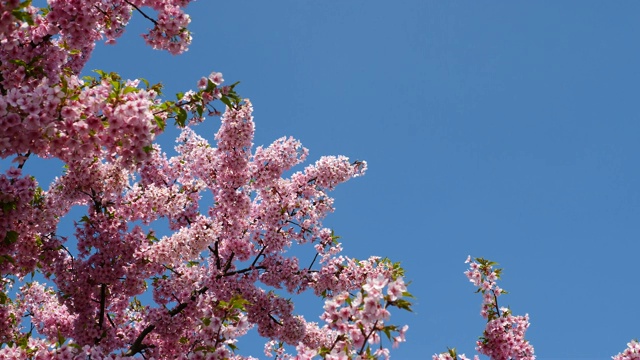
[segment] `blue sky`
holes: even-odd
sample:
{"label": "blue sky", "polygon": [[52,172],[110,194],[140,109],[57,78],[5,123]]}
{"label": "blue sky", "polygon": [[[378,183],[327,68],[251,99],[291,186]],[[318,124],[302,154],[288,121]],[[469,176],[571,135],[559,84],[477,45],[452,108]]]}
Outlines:
{"label": "blue sky", "polygon": [[[310,151],[310,160],[340,154],[369,161],[369,173],[335,190],[336,212],[325,221],[343,240],[346,254],[354,257],[385,256],[404,264],[415,300],[415,312],[391,317],[394,323],[410,325],[406,343],[391,353],[395,359],[422,359],[453,346],[470,355],[485,323],[479,314],[481,298],[464,276],[466,255],[490,258],[505,268],[501,286],[511,293],[499,300],[516,314],[529,313],[532,324],[527,335],[540,359],[605,359],[623,350],[630,339],[640,337],[640,309],[637,305],[640,217],[640,137],[638,89],[640,82],[640,3],[631,1],[452,2],[419,0],[389,1],[368,0],[324,1],[301,0],[224,2],[203,0],[189,5],[194,42],[186,54],[176,57],[145,47],[139,34],[152,25],[138,15],[116,46],[99,46],[86,69],[116,71],[126,78],[142,77],[165,84],[166,95],[195,88],[196,80],[214,70],[222,72],[227,83],[242,81],[237,89],[255,105],[256,145],[267,144],[284,135],[298,138]],[[213,118],[198,130],[212,141],[218,120]],[[165,148],[172,148],[174,132],[160,139]],[[299,305],[303,314],[319,314],[320,309]],[[247,352],[255,345],[240,343]]]}

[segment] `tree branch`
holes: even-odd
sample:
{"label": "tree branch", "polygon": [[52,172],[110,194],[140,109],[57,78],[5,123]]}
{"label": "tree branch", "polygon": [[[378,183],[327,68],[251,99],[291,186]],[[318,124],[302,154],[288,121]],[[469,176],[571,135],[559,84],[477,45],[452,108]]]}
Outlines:
{"label": "tree branch", "polygon": [[[153,324],[149,324],[138,336],[134,342],[125,354],[125,356],[133,356],[138,353],[147,348],[152,347],[151,345],[142,344],[146,336],[153,331],[157,327]],[[180,303],[173,309],[168,313],[172,318],[178,314],[188,306],[188,303]],[[197,295],[201,295],[208,291],[208,287],[203,287],[192,295],[188,301],[193,302],[197,299]]]}
{"label": "tree branch", "polygon": [[[103,283],[101,284],[100,293],[100,309],[98,321],[98,326],[100,330],[102,330],[104,322],[105,313],[106,299],[106,295],[107,285]],[[94,343],[98,344],[100,340],[100,338],[96,338]]]}
{"label": "tree branch", "polygon": [[230,276],[244,273],[254,270],[262,269],[260,270],[263,270],[267,268],[261,265],[259,266],[251,267],[243,269],[230,272],[225,272],[224,274],[220,275],[217,276],[218,279],[222,277]]}
{"label": "tree branch", "polygon": [[[369,333],[365,338],[361,348],[358,352],[359,355],[362,355],[365,347],[367,343],[370,336],[372,335],[376,328],[378,321],[379,320],[376,320],[372,327],[371,331]],[[364,330],[360,329],[363,333],[364,336]]]}
{"label": "tree branch", "polygon": [[154,19],[150,17],[145,13],[138,7],[132,3],[127,0],[124,0],[125,2],[131,6],[137,11],[144,17],[154,23],[154,25],[158,26],[158,22]]}
{"label": "tree branch", "polygon": [[17,154],[20,156],[25,158],[24,161],[23,161],[18,165],[18,169],[22,169],[27,160],[31,154],[31,150],[29,150],[25,155]]}
{"label": "tree branch", "polygon": [[[132,356],[151,346],[143,344],[145,337],[154,330],[156,326],[150,323],[139,335],[125,354],[125,356]],[[225,264],[224,273],[216,276],[217,279],[224,277],[243,273],[259,269],[267,269],[263,266],[254,266],[255,262],[251,267],[239,270],[228,272],[235,254],[232,251],[231,255]],[[192,294],[188,302],[183,303],[179,303],[176,307],[169,311],[169,315],[173,317],[179,314],[188,306],[189,302],[195,302],[198,295],[202,295],[209,289],[206,286]],[[209,250],[213,252],[216,257],[216,265],[220,270],[220,259],[218,253],[218,241],[216,241],[213,249],[209,246]],[[262,250],[258,256],[258,257],[262,254]],[[278,322],[275,318],[274,321]]]}
{"label": "tree branch", "polygon": [[260,257],[261,256],[262,256],[267,246],[265,245],[264,245],[261,250],[252,263],[250,267],[253,268],[257,262]]}
{"label": "tree branch", "polygon": [[151,324],[146,327],[140,334],[129,349],[125,354],[125,356],[133,356],[138,353],[147,348],[151,346],[143,344],[142,343],[145,337],[155,329],[155,325]]}

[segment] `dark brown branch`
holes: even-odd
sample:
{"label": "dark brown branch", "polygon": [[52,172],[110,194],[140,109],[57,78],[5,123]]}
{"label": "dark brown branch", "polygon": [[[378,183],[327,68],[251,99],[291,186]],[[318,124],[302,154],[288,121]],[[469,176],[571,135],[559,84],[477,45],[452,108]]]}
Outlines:
{"label": "dark brown branch", "polygon": [[267,246],[265,245],[264,245],[261,250],[252,263],[250,267],[254,267],[260,257],[261,256],[262,256]]}
{"label": "dark brown branch", "polygon": [[145,337],[155,329],[155,325],[151,324],[144,329],[136,339],[132,345],[129,349],[125,354],[125,356],[133,356],[136,354],[149,347],[149,345],[146,345],[142,343]]}
{"label": "dark brown branch", "polygon": [[219,270],[221,270],[221,264],[219,254],[219,240],[216,240],[214,244],[214,249],[211,249],[210,245],[208,248],[212,251],[215,256],[216,260],[216,268]]}
{"label": "dark brown branch", "polygon": [[305,228],[301,225],[294,221],[290,220],[285,220],[286,223],[290,223],[297,226],[301,229],[301,231],[305,232],[312,233],[312,231],[306,228]]}
{"label": "dark brown branch", "polygon": [[72,264],[75,259],[73,255],[68,249],[68,248],[65,247],[64,244],[60,244],[60,247],[68,253],[72,260]]}
{"label": "dark brown branch", "polygon": [[[101,283],[100,294],[100,309],[98,322],[98,326],[101,331],[104,323],[105,312],[106,302],[106,297],[107,285],[103,283],[102,285]],[[99,344],[100,338],[96,338],[95,341],[96,345],[98,342]]]}
{"label": "dark brown branch", "polygon": [[[134,342],[125,354],[125,356],[133,356],[138,353],[147,348],[153,345],[149,345],[143,344],[145,337],[154,330],[156,326],[154,324],[150,324],[140,333]],[[168,313],[172,317],[178,314],[188,306],[188,303],[180,303],[173,309]],[[197,299],[197,295],[201,295],[208,291],[208,287],[203,287],[192,295],[189,300],[193,302]]]}
{"label": "dark brown branch", "polygon": [[277,324],[281,326],[284,326],[282,325],[284,324],[273,316],[274,315],[268,314],[271,319]]}
{"label": "dark brown branch", "polygon": [[25,160],[21,162],[18,166],[18,169],[22,169],[27,160],[31,154],[31,153],[30,149],[25,155],[17,154],[20,156],[25,157]]}
{"label": "dark brown branch", "polygon": [[101,284],[100,295],[100,309],[99,328],[102,329],[102,326],[104,322],[105,309],[106,303],[106,295],[107,287],[105,283]]}
{"label": "dark brown branch", "polygon": [[157,26],[158,24],[158,22],[154,19],[150,17],[145,13],[138,7],[127,0],[124,1],[131,6],[143,16],[152,22]]}
{"label": "dark brown branch", "polygon": [[319,255],[319,254],[317,251],[316,253],[313,260],[312,261],[308,268],[308,270],[312,270],[311,269],[317,259]]}
{"label": "dark brown branch", "polygon": [[[215,345],[214,343],[214,347],[216,350],[221,340],[223,340],[224,339],[220,336],[223,328],[223,325],[219,326],[217,331]],[[225,311],[225,314],[221,320],[221,325],[222,323],[223,324],[227,317],[229,313],[229,311]]]}
{"label": "dark brown branch", "polygon": [[225,275],[231,266],[232,262],[232,261],[236,253],[232,252],[225,265],[224,270]]}
{"label": "dark brown branch", "polygon": [[117,327],[111,318],[111,317],[108,313],[106,316],[110,323],[113,327],[113,328],[117,328]]}
{"label": "dark brown branch", "polygon": [[[367,343],[369,338],[373,333],[376,329],[377,323],[378,325],[378,320],[376,320],[376,321],[373,325],[371,330],[369,333],[365,338],[361,348],[358,352],[359,355],[362,355],[365,347]],[[365,336],[364,331],[364,330],[361,329],[361,330]]]}
{"label": "dark brown branch", "polygon": [[338,342],[339,341],[344,340],[344,336],[342,335],[338,335],[330,348],[329,347],[329,352],[330,352],[334,349]]}
{"label": "dark brown branch", "polygon": [[95,10],[96,9],[105,16],[109,16],[108,15],[106,12],[96,5],[94,5]]}
{"label": "dark brown branch", "polygon": [[254,270],[262,269],[263,270],[267,268],[263,266],[257,266],[253,267],[252,265],[252,267],[239,270],[230,272],[225,272],[224,274],[220,275],[217,276],[218,279],[222,277],[231,276],[248,272]]}
{"label": "dark brown branch", "polygon": [[163,264],[162,265],[163,267],[177,275],[179,277],[183,276],[181,275],[183,274],[176,271],[176,270],[170,267]]}
{"label": "dark brown branch", "polygon": [[[140,333],[134,342],[125,354],[125,356],[132,356],[151,346],[143,344],[145,337],[155,329],[155,325],[150,324]],[[224,267],[224,273],[216,276],[217,279],[224,277],[243,273],[259,269],[267,269],[263,266],[253,266],[257,260],[257,257],[251,267],[235,271],[228,272],[235,254],[232,252]],[[172,317],[177,315],[183,311],[188,305],[188,303],[196,301],[198,295],[201,295],[208,291],[208,287],[204,287],[197,291],[190,297],[189,302],[182,303],[179,303],[176,307],[169,311],[169,315]],[[219,270],[220,268],[220,259],[218,249],[218,240],[214,244],[214,248],[208,247],[216,257],[216,265]],[[258,257],[264,252],[262,250]],[[274,317],[274,321],[278,322]]]}
{"label": "dark brown branch", "polygon": [[499,305],[498,304],[497,295],[496,295],[494,290],[491,290],[493,294],[497,316],[498,318],[501,317]]}

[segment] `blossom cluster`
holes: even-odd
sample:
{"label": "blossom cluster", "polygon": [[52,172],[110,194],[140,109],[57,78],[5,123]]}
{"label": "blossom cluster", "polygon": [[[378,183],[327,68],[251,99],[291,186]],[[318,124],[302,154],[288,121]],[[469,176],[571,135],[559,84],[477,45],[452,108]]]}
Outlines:
{"label": "blossom cluster", "polygon": [[640,359],[640,342],[637,340],[633,340],[627,344],[627,348],[622,352],[612,357],[613,360],[636,360]]}
{"label": "blossom cluster", "polygon": [[[502,269],[494,267],[497,263],[481,258],[475,258],[473,262],[470,255],[465,262],[470,264],[468,270],[463,273],[477,287],[477,291],[483,295],[483,301],[480,314],[488,321],[486,327],[477,344],[476,350],[492,359],[499,360],[522,359],[535,359],[533,346],[525,338],[525,333],[529,325],[529,316],[513,316],[509,308],[499,307],[498,302],[498,297],[506,292],[497,285],[497,281],[500,277]],[[624,351],[612,357],[613,360],[627,360],[640,359],[640,342],[632,340]],[[451,348],[446,352],[433,355],[432,360],[471,360],[464,354],[458,354],[455,348]],[[479,355],[474,355],[473,360],[480,360]]]}
{"label": "blossom cluster", "polygon": [[[14,156],[19,163],[31,154],[46,158],[57,157],[67,162],[81,158],[101,157],[100,151],[106,149],[110,156],[121,156],[124,163],[144,160],[147,156],[153,139],[162,129],[166,114],[153,112],[158,89],[140,89],[137,82],[121,82],[117,76],[101,76],[99,80],[83,81],[79,76],[95,47],[96,41],[105,38],[111,43],[124,32],[133,12],[139,12],[153,23],[154,27],[145,37],[154,48],[164,49],[176,54],[185,51],[192,38],[186,27],[190,20],[182,9],[191,1],[159,0],[50,0],[45,8],[34,7],[30,1],[11,0],[0,3],[1,30],[0,35],[0,115],[0,158]],[[157,19],[153,19],[143,12],[142,7],[149,7],[157,11]]]}
{"label": "blossom cluster", "polygon": [[359,291],[354,295],[347,291],[327,296],[325,300],[324,312],[320,318],[326,324],[321,328],[315,323],[306,323],[306,334],[296,346],[297,355],[293,356],[286,353],[282,345],[273,341],[266,344],[265,355],[272,357],[274,352],[282,359],[310,360],[318,356],[332,360],[345,359],[390,358],[390,350],[380,344],[384,333],[395,347],[405,341],[405,334],[408,329],[407,325],[400,327],[386,323],[390,315],[389,308],[394,307],[410,310],[410,305],[406,298],[410,297],[397,266],[376,257],[363,262],[360,268],[366,276],[364,285],[361,285]]}
{"label": "blossom cluster", "polygon": [[481,315],[488,320],[483,336],[477,343],[477,350],[493,359],[500,360],[514,359],[529,360],[535,359],[533,346],[525,339],[525,332],[529,326],[528,315],[522,316],[514,316],[509,309],[498,307],[498,297],[505,291],[496,285],[502,269],[493,269],[496,263],[480,258],[472,262],[469,256],[467,260],[471,267],[465,273],[469,280],[477,287],[483,296]]}
{"label": "blossom cluster", "polygon": [[[477,343],[476,350],[492,359],[499,360],[535,360],[534,347],[525,339],[525,333],[529,326],[529,319],[528,314],[524,316],[513,316],[510,309],[498,306],[498,297],[506,292],[497,285],[502,269],[494,267],[497,263],[481,258],[477,258],[473,262],[470,255],[465,262],[469,264],[469,269],[464,273],[482,295],[483,300],[480,313],[483,318],[487,319],[487,324],[482,336]],[[464,355],[457,355],[455,349],[451,349],[446,353],[433,355],[433,360],[454,360],[458,357],[462,360],[469,359]],[[473,359],[479,359],[476,355]]]}
{"label": "blossom cluster", "polygon": [[[471,360],[464,354],[462,354],[458,355],[455,350],[456,349],[452,349],[449,351],[450,352],[433,355],[432,359],[435,360]],[[474,360],[479,360],[479,356],[478,355],[474,355]]]}

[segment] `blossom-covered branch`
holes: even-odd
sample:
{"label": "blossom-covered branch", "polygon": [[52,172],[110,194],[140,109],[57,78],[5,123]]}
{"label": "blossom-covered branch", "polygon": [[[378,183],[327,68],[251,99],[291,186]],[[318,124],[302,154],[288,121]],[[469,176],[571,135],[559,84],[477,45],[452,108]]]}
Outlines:
{"label": "blossom-covered branch", "polygon": [[[57,358],[88,359],[154,358],[159,359],[242,359],[234,353],[242,337],[253,327],[281,357],[370,359],[389,356],[387,344],[396,346],[403,341],[407,327],[390,324],[391,309],[411,310],[402,268],[398,264],[375,256],[361,261],[340,255],[342,247],[333,231],[323,226],[323,219],[334,209],[330,191],[340,184],[366,172],[366,161],[351,161],[346,156],[326,156],[286,177],[282,175],[305,161],[308,152],[299,141],[284,136],[265,147],[253,147],[255,128],[252,103],[236,93],[237,83],[225,86],[222,74],[215,71],[197,81],[196,89],[177,94],[175,100],[164,99],[161,84],[151,85],[144,79],[125,80],[115,73],[96,70],[96,76],[79,77],[98,40],[112,43],[122,34],[133,13],[140,13],[155,25],[144,37],[150,46],[176,54],[185,51],[192,38],[186,27],[190,20],[183,10],[190,0],[50,0],[46,8],[35,8],[29,0],[0,2],[0,156],[16,163],[0,175],[0,358],[41,359]],[[326,301],[320,324],[306,319],[288,298],[308,290]],[[52,183],[41,187],[30,166],[33,158],[56,158],[64,163],[64,169]],[[155,139],[172,119],[181,130],[173,158],[167,156]],[[196,133],[196,125],[208,116],[220,117],[220,126],[211,143]],[[86,214],[74,220],[74,233],[62,234],[58,226],[74,206],[86,208]],[[288,251],[294,246],[301,247],[302,259]],[[150,7],[158,14],[154,19],[142,9]],[[28,275],[37,273],[37,280],[26,281]]]}

